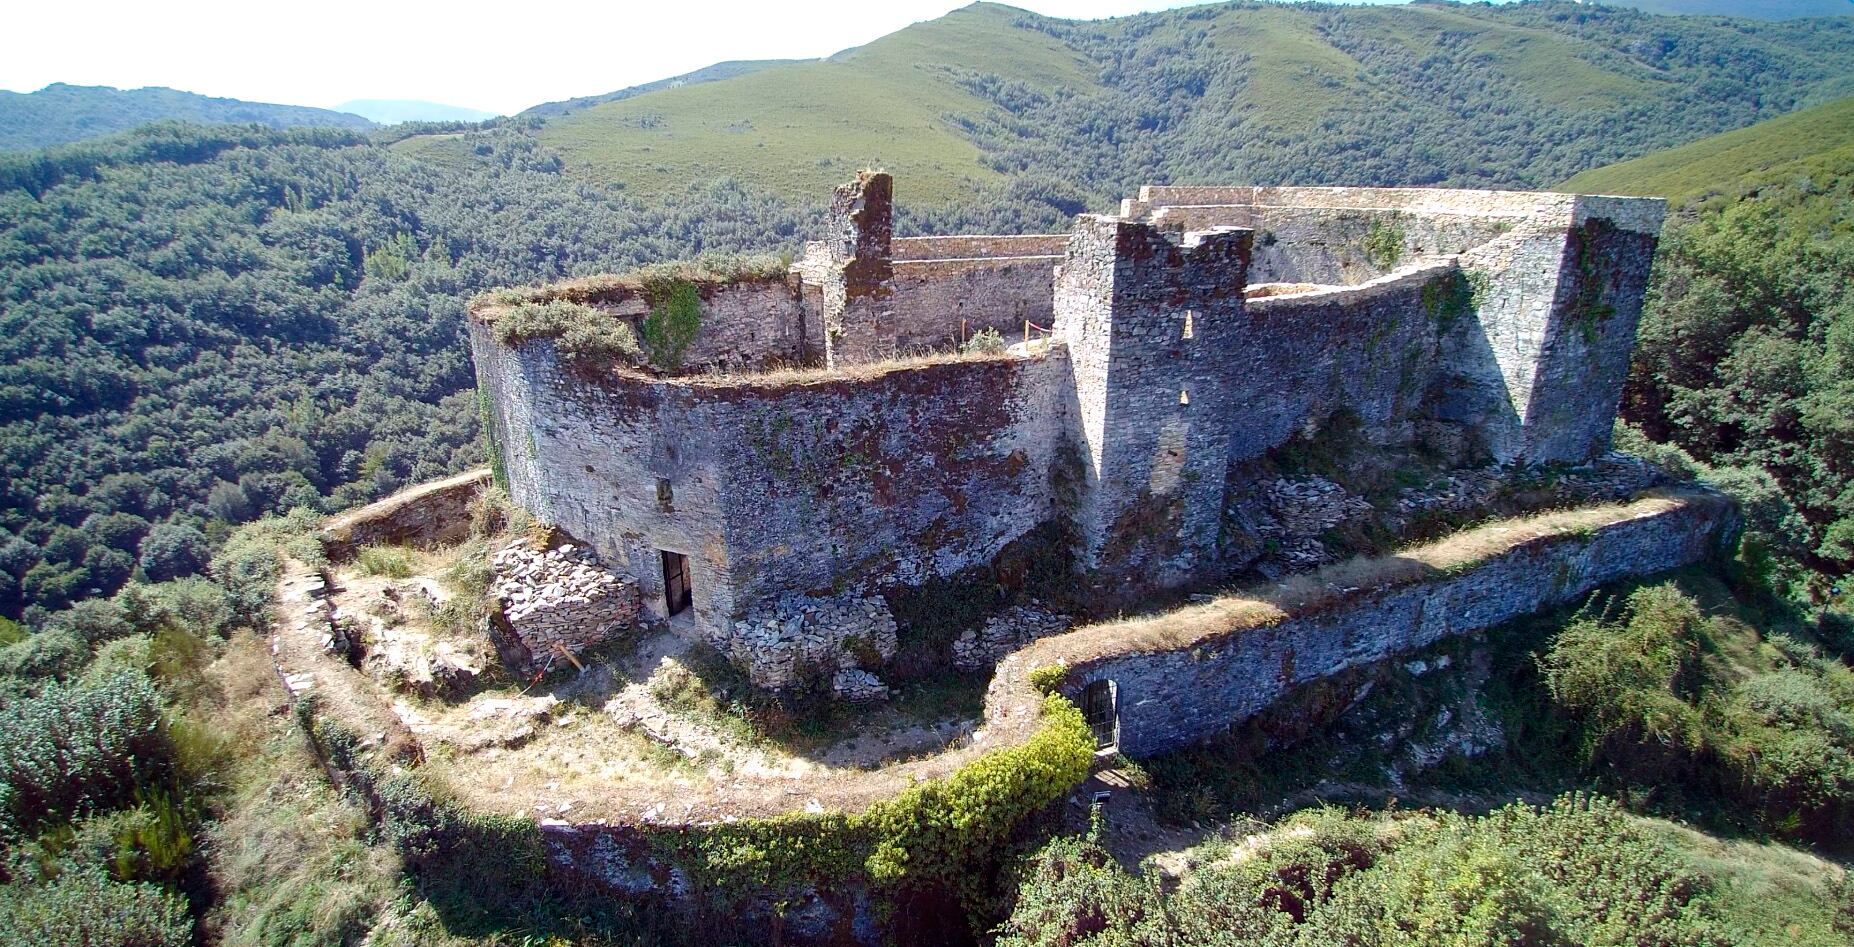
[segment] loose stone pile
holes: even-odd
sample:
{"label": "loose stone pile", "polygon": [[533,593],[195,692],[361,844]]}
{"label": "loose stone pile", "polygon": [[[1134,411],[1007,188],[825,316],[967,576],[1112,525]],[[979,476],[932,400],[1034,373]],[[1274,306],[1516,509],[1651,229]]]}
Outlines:
{"label": "loose stone pile", "polygon": [[952,644],[953,664],[961,670],[977,670],[991,667],[1000,659],[1038,639],[1066,631],[1073,623],[1069,617],[1050,612],[1034,604],[1012,606],[993,616],[980,628],[962,633]]}
{"label": "loose stone pile", "polygon": [[876,699],[876,689],[887,690],[874,675],[837,675],[839,671],[874,668],[894,657],[897,645],[897,625],[884,599],[875,597],[824,599],[791,597],[733,624],[730,638],[712,643],[745,671],[754,686],[783,691],[810,680],[830,677],[839,694],[847,699]]}
{"label": "loose stone pile", "polygon": [[494,554],[491,593],[500,605],[505,625],[538,663],[556,654],[556,646],[574,654],[613,638],[636,624],[642,605],[636,580],[604,568],[588,550],[565,545],[552,549],[537,549],[526,539],[517,539]]}

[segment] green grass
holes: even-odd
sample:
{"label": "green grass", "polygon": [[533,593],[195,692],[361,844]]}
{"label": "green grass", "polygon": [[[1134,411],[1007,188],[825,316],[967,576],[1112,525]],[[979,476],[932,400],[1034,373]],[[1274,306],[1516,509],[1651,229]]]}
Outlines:
{"label": "green grass", "polygon": [[368,575],[392,578],[408,578],[416,572],[416,554],[408,548],[396,546],[367,546],[358,551],[356,562],[360,570]]}
{"label": "green grass", "polygon": [[1715,881],[1711,898],[1735,944],[1804,947],[1845,947],[1848,935],[1833,930],[1835,901],[1845,868],[1806,851],[1779,843],[1748,839],[1724,839],[1660,819],[1641,819],[1643,827],[1666,842],[1700,872]]}
{"label": "green grass", "polygon": [[1712,195],[1735,195],[1763,182],[1796,180],[1807,176],[1822,180],[1854,170],[1854,98],[1846,98],[1632,160],[1587,171],[1565,181],[1558,189],[1572,192],[1665,196],[1677,204],[1702,200]]}
{"label": "green grass", "polygon": [[987,105],[960,87],[948,71],[997,72],[1043,88],[1093,83],[1078,58],[1051,37],[1010,25],[1020,12],[982,4],[912,27],[825,60],[776,66],[731,79],[663,90],[590,108],[551,122],[540,133],[541,141],[563,154],[570,172],[623,182],[628,189],[650,192],[679,189],[690,180],[726,176],[784,197],[813,201],[863,167],[882,168],[898,174],[898,199],[919,204],[956,200],[975,183],[999,180],[999,174],[979,164],[980,150],[945,118],[946,113],[978,113]]}

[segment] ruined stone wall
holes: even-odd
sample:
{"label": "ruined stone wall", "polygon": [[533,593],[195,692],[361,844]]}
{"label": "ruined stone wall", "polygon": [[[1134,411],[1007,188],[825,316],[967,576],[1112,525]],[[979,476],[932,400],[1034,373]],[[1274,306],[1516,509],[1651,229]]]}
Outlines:
{"label": "ruined stone wall", "polygon": [[329,519],[319,533],[330,560],[344,562],[362,547],[380,544],[406,545],[428,548],[461,541],[469,536],[470,508],[490,483],[492,473],[484,468],[406,489],[381,500]]}
{"label": "ruined stone wall", "polygon": [[1273,283],[1359,284],[1381,276],[1413,262],[1461,253],[1511,230],[1517,223],[1512,217],[1379,209],[1214,205],[1155,207],[1149,219],[1161,227],[1181,226],[1188,231],[1235,225],[1257,231],[1248,281],[1250,285]]}
{"label": "ruined stone wall", "polygon": [[[702,299],[700,329],[682,356],[683,372],[722,371],[751,371],[802,363],[807,348],[806,326],[795,281],[758,281],[699,286]],[[634,296],[598,304],[629,320],[643,340],[650,306],[643,298]]]}
{"label": "ruined stone wall", "polygon": [[691,400],[688,383],[608,373],[591,376],[568,369],[560,361],[550,340],[533,340],[514,347],[502,346],[483,326],[471,326],[480,390],[486,397],[512,499],[542,521],[593,547],[602,563],[637,580],[645,617],[666,618],[661,551],[688,555],[696,589],[693,605],[698,622],[712,627],[728,620],[735,610],[720,493],[723,474],[708,440],[717,430]]}
{"label": "ruined stone wall", "polygon": [[[1649,501],[1635,515],[1582,531],[1568,530],[1521,542],[1470,567],[1432,573],[1379,589],[1343,589],[1335,600],[1216,637],[1194,641],[1193,609],[1184,609],[1161,620],[1177,627],[1170,647],[1135,649],[1077,663],[1064,690],[1077,697],[1090,681],[1110,680],[1116,692],[1120,750],[1132,756],[1148,756],[1182,748],[1217,734],[1261,710],[1296,685],[1428,645],[1446,636],[1474,631],[1543,609],[1575,602],[1597,585],[1683,566],[1709,556],[1735,513],[1728,500],[1699,495],[1675,504]],[[1062,637],[1042,642],[1053,654],[1061,649]],[[1154,629],[1142,629],[1128,636],[1151,641]]]}
{"label": "ruined stone wall", "polygon": [[1431,387],[1440,416],[1472,427],[1478,445],[1500,462],[1578,462],[1606,450],[1665,205],[1657,199],[1597,197],[1537,192],[1465,191],[1401,188],[1258,188],[1146,187],[1122,211],[1169,225],[1201,226],[1224,222],[1260,228],[1250,282],[1344,283],[1379,274],[1386,268],[1459,256],[1462,284],[1446,295],[1467,300],[1440,341],[1441,366]]}
{"label": "ruined stone wall", "polygon": [[889,282],[892,275],[892,179],[887,173],[863,173],[855,181],[836,187],[827,219],[828,233],[819,245],[824,259],[811,270],[821,286],[822,349],[825,365],[865,363],[882,358],[877,323],[890,291]]}
{"label": "ruined stone wall", "polygon": [[1045,256],[1060,257],[1065,251],[1069,235],[1065,233],[1020,235],[964,235],[894,238],[890,250],[895,261],[935,260],[959,260]]}
{"label": "ruined stone wall", "polygon": [[481,387],[487,393],[513,498],[532,513],[594,547],[605,563],[637,579],[647,616],[664,616],[661,550],[689,556],[696,618],[705,634],[723,636],[753,606],[792,594],[827,596],[917,582],[990,561],[1003,546],[1050,517],[1049,466],[1065,411],[1067,362],[1060,351],[1033,360],[1004,357],[909,365],[864,375],[838,374],[784,381],[718,382],[650,379],[609,373],[593,379],[563,367],[546,339],[502,347],[480,325],[472,330]]}
{"label": "ruined stone wall", "polygon": [[1066,358],[1058,351],[1043,357],[959,360],[895,368],[867,377],[826,378],[803,384],[718,386],[697,392],[714,424],[716,460],[724,471],[729,565],[740,587],[758,589],[764,599],[787,591],[824,596],[920,582],[986,563],[1004,546],[1050,517],[1049,465],[1065,409]]}
{"label": "ruined stone wall", "polygon": [[1407,437],[1410,423],[1420,416],[1437,364],[1437,339],[1444,293],[1451,290],[1458,271],[1452,262],[1419,265],[1355,287],[1249,300],[1242,318],[1227,341],[1224,379],[1231,392],[1225,416],[1230,427],[1230,461],[1234,464],[1257,458],[1345,409],[1361,422],[1362,437],[1389,444]]}
{"label": "ruined stone wall", "polygon": [[997,330],[1008,342],[1021,340],[1025,320],[1047,329],[1053,320],[1052,274],[1061,256],[896,262],[888,301],[878,322],[878,344],[898,353],[928,350],[949,350],[966,338],[985,329]]}

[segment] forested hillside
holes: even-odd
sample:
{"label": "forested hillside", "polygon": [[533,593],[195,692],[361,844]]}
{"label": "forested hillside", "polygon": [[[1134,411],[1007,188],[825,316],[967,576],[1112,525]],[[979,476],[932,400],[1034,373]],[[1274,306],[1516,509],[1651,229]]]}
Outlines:
{"label": "forested hillside", "polygon": [[964,200],[972,187],[1028,177],[1077,184],[1090,199],[1110,201],[1137,184],[1229,182],[1544,186],[1592,166],[1630,158],[1854,91],[1854,19],[1780,23],[1656,17],[1631,10],[1553,2],[1492,6],[1439,3],[1371,7],[1238,2],[1094,22],[1063,21],[984,2],[820,61],[776,65],[732,78],[626,97],[550,121],[539,137],[562,154],[568,173],[650,190],[721,172],[798,200],[863,165],[896,172],[902,198],[915,201]]}
{"label": "forested hillside", "polygon": [[[1623,415],[1655,440],[1676,444],[1765,500],[1752,510],[1768,524],[1776,562],[1801,564],[1789,578],[1804,585],[1812,573],[1844,574],[1854,563],[1854,295],[1854,123],[1854,99],[1847,99],[1702,141],[1666,153],[1580,175],[1565,183],[1565,189],[1674,195],[1678,212],[1664,234],[1654,284],[1640,333]],[[1816,579],[1813,594],[1826,595],[1825,580]]]}
{"label": "forested hillside", "polygon": [[160,87],[126,90],[55,83],[33,93],[18,93],[0,90],[0,151],[37,149],[120,133],[151,122],[171,120],[205,123],[253,123],[275,128],[307,126],[365,129],[373,124],[360,115],[309,107],[262,103],[211,97]]}

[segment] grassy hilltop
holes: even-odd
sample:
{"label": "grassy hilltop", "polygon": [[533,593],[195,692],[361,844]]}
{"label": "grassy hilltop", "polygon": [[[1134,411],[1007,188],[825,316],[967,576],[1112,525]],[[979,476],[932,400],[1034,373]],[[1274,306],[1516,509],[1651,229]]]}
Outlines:
{"label": "grassy hilltop", "polygon": [[1574,192],[1664,196],[1678,204],[1710,196],[1733,196],[1761,184],[1814,175],[1841,176],[1854,167],[1854,98],[1846,98],[1629,161],[1586,171],[1565,181],[1561,189]]}

